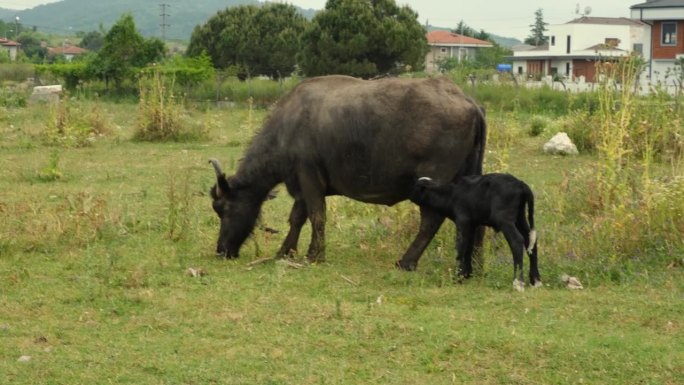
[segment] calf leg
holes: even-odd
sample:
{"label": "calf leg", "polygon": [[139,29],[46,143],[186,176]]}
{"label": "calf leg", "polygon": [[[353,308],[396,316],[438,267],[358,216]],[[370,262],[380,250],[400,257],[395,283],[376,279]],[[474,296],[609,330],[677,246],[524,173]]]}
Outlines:
{"label": "calf leg", "polygon": [[301,230],[307,218],[306,205],[302,198],[296,198],[290,213],[289,220],[290,229],[281,247],[276,256],[276,258],[288,257],[293,251],[296,251]]}
{"label": "calf leg", "polygon": [[530,283],[533,287],[541,287],[542,283],[538,269],[537,246],[536,242],[532,247],[532,251],[529,253],[530,267],[529,275]]}
{"label": "calf leg", "polygon": [[504,235],[508,243],[513,255],[514,267],[514,278],[513,285],[516,290],[520,291],[524,291],[523,268],[524,239],[513,223],[508,223],[500,227],[501,231]]}
{"label": "calf leg", "polygon": [[433,210],[425,207],[420,207],[421,219],[419,231],[414,240],[400,260],[396,262],[396,266],[403,270],[412,271],[416,269],[418,261],[426,247],[433,238],[443,222],[445,217]]}
{"label": "calf leg", "polygon": [[[524,216],[524,212],[519,215],[516,224],[516,228],[523,237],[525,249],[528,255],[530,263],[529,278],[531,286],[536,287],[541,285],[540,275],[538,269],[536,236],[531,239],[531,230]],[[534,242],[534,245],[529,243]]]}
{"label": "calf leg", "polygon": [[459,270],[458,275],[463,278],[470,278],[472,274],[472,260],[473,250],[476,239],[478,228],[469,223],[459,223],[457,227],[458,234],[457,235],[457,259],[459,263]]}

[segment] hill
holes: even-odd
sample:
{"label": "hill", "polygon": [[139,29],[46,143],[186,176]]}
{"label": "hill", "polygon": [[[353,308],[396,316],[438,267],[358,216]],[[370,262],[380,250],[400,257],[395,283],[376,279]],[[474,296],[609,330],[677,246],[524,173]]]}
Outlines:
{"label": "hill", "polygon": [[[97,1],[87,0],[63,0],[63,1],[42,5],[29,9],[20,11],[0,8],[0,19],[13,22],[15,17],[19,15],[22,26],[52,34],[71,35],[79,31],[85,32],[97,30],[102,26],[106,31],[123,13],[131,13],[141,34],[148,37],[153,36],[161,36],[162,13],[167,14],[166,21],[166,37],[172,39],[189,40],[193,29],[196,25],[204,23],[218,11],[233,6],[260,3],[256,0],[166,0],[162,1],[138,0]],[[301,13],[305,16],[311,18],[316,11],[301,9]],[[161,7],[162,2],[168,5],[164,12]]]}
{"label": "hill", "polygon": [[[133,15],[139,30],[144,36],[161,36],[162,13],[166,13],[166,38],[188,41],[194,27],[205,22],[218,11],[233,6],[261,3],[256,0],[166,0],[162,1],[138,0],[120,0],[108,2],[98,2],[90,0],[61,0],[63,1],[38,6],[30,9],[20,11],[0,8],[0,19],[9,22],[14,22],[15,17],[19,15],[22,26],[39,30],[50,34],[71,35],[79,31],[87,32],[97,30],[102,26],[106,31],[123,14],[128,12]],[[491,35],[492,39],[505,48],[521,43],[518,39]],[[302,14],[311,20],[317,10],[299,8]],[[446,30],[450,28],[428,26],[429,30],[439,29]],[[168,5],[164,12],[161,7],[162,2]]]}

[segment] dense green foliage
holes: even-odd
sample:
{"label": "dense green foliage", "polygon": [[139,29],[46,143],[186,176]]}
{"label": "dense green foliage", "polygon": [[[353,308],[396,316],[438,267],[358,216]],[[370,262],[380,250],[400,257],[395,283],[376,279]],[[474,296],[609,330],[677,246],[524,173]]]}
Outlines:
{"label": "dense green foliage", "polygon": [[154,38],[146,39],[137,31],[133,17],[129,14],[124,14],[105,35],[102,48],[94,60],[92,67],[94,76],[108,83],[112,81],[119,87],[125,79],[129,79],[134,75],[136,68],[140,68],[150,63],[160,60],[165,55],[165,47],[162,41]]}
{"label": "dense green foliage", "polygon": [[104,44],[104,33],[100,31],[91,31],[83,34],[79,43],[78,46],[93,52],[96,52],[100,50]]}
{"label": "dense green foliage", "polygon": [[404,72],[407,68],[418,70],[423,67],[427,48],[427,43],[424,30],[417,20],[417,14],[407,6],[398,7],[394,0],[371,1],[367,0],[331,0],[326,3],[326,8],[315,16],[302,38],[302,50],[298,61],[304,73],[309,76],[338,73],[367,78],[380,74]]}
{"label": "dense green foliage", "polygon": [[43,46],[41,41],[38,37],[31,33],[23,33],[18,36],[16,41],[21,44],[21,51],[31,62],[36,63],[41,63],[45,61],[47,57],[47,48]]}
{"label": "dense green foliage", "polygon": [[290,75],[295,69],[295,57],[300,48],[299,38],[307,23],[306,19],[298,13],[293,5],[271,3],[260,6],[243,6],[228,8],[218,13],[201,26],[197,26],[193,32],[187,52],[191,57],[206,53],[211,57],[214,66],[222,69],[237,65],[244,74],[252,76],[261,75],[278,78]]}

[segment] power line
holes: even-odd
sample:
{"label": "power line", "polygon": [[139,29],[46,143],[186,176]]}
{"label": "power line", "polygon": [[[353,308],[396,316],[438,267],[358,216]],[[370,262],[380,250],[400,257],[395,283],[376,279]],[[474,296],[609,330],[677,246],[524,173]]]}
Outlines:
{"label": "power line", "polygon": [[161,13],[160,15],[162,20],[160,25],[161,29],[161,37],[163,41],[165,40],[166,32],[166,28],[170,26],[171,25],[167,23],[167,17],[171,16],[170,15],[166,13],[167,8],[171,6],[170,5],[165,3],[163,3],[159,5],[161,9]]}

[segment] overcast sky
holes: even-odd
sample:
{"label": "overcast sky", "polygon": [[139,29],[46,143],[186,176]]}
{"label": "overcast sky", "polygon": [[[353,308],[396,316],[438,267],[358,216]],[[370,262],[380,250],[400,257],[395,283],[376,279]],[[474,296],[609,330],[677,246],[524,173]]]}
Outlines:
{"label": "overcast sky", "polygon": [[[469,26],[478,30],[483,29],[488,32],[505,37],[514,37],[522,40],[530,34],[530,26],[534,21],[534,13],[536,9],[542,8],[545,21],[550,24],[560,24],[571,20],[576,17],[575,11],[578,3],[582,13],[587,7],[591,8],[590,16],[613,17],[629,17],[629,6],[642,3],[647,0],[583,0],[583,2],[550,0],[404,0],[396,0],[399,5],[407,5],[419,13],[419,20],[422,25],[427,21],[432,25],[447,27],[455,27],[461,19]],[[0,0],[0,8],[21,9],[31,8],[38,5],[54,2],[56,0]],[[284,1],[304,8],[323,9],[327,0],[284,0]],[[165,0],[165,2],[172,4],[173,0]]]}

